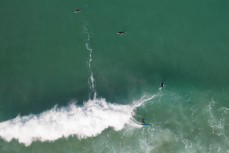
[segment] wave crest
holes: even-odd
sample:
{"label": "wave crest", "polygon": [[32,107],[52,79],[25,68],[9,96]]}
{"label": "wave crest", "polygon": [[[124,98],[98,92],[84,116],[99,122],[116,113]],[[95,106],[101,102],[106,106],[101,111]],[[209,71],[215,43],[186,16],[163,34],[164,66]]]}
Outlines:
{"label": "wave crest", "polygon": [[134,109],[140,106],[145,102],[151,100],[154,96],[150,97],[144,97],[130,105],[125,105],[113,104],[109,103],[104,99],[95,99],[86,101],[83,106],[79,106],[74,103],[72,103],[65,107],[59,108],[55,106],[50,110],[49,110],[37,115],[19,116],[13,119],[5,121],[0,123],[0,137],[9,142],[14,139],[16,139],[20,142],[28,146],[34,141],[53,141],[63,137],[73,136],[77,136],[79,139],[96,136],[97,135],[107,128],[110,127],[117,131],[123,129],[125,125],[140,127],[133,118],[134,113]]}

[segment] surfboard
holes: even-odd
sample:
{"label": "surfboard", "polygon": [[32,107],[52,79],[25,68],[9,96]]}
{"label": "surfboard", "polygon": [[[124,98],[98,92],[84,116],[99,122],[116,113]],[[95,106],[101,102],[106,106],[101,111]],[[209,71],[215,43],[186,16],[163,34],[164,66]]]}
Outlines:
{"label": "surfboard", "polygon": [[148,124],[144,123],[146,124],[141,124],[145,127],[148,127],[152,125]]}

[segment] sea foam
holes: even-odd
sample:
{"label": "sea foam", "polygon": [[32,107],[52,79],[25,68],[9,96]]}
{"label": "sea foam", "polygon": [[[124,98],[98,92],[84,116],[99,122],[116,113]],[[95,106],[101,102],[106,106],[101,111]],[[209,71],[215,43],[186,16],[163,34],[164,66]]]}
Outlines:
{"label": "sea foam", "polygon": [[110,127],[117,131],[122,130],[126,126],[141,127],[133,118],[135,109],[140,106],[144,103],[154,98],[155,96],[148,97],[144,96],[144,97],[137,101],[136,101],[129,105],[125,105],[113,104],[109,103],[104,99],[97,99],[89,100],[83,104],[85,105],[79,106],[74,103],[69,104],[68,106],[59,108],[56,106],[49,110],[44,112],[37,115],[19,116],[13,119],[2,122],[0,122],[0,137],[6,141],[10,142],[11,140],[15,139],[29,147],[33,141],[54,141],[60,138],[64,137],[75,136],[79,138],[79,139],[96,136],[109,127]]}

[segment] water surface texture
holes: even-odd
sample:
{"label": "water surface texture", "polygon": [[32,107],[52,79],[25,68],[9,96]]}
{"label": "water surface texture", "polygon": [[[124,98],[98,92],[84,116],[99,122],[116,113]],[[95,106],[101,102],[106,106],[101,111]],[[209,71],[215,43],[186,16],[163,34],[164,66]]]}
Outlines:
{"label": "water surface texture", "polygon": [[[172,1],[164,0],[147,0],[143,2],[132,0],[120,1],[122,0],[110,1],[104,0],[92,1],[86,0],[46,1],[24,0],[26,1],[12,0],[5,1],[1,0],[0,7],[0,153],[148,153],[229,153],[229,45],[229,0],[176,0]],[[143,117],[148,126],[140,125]],[[120,31],[126,32],[121,37],[116,33]],[[160,89],[160,82],[164,82],[165,86]]]}

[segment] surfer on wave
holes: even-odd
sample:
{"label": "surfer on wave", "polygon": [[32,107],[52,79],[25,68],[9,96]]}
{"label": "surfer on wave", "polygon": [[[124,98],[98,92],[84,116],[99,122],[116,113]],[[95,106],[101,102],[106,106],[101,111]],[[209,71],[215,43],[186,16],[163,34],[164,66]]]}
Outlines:
{"label": "surfer on wave", "polygon": [[143,117],[141,120],[141,124],[143,125],[147,124],[145,122],[145,119]]}

